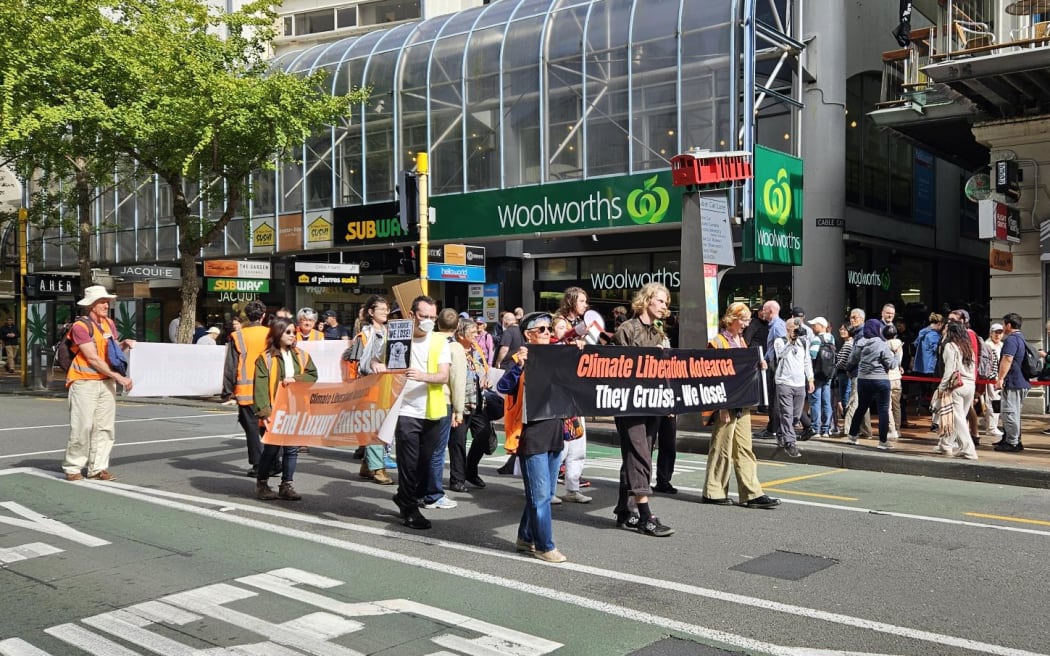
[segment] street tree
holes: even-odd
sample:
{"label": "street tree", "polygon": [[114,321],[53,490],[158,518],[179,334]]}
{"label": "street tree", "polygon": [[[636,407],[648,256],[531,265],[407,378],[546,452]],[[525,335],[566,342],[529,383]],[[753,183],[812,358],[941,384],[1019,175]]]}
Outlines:
{"label": "street tree", "polygon": [[[93,138],[95,153],[122,158],[138,171],[157,176],[161,184],[171,188],[172,213],[178,230],[182,309],[178,341],[189,343],[194,327],[195,309],[200,286],[196,268],[203,249],[219,237],[233,218],[245,215],[251,172],[273,166],[273,162],[312,135],[336,123],[349,120],[351,107],[364,100],[368,92],[356,89],[344,96],[331,96],[322,85],[326,73],[290,74],[270,66],[267,57],[278,19],[270,1],[247,3],[238,12],[226,13],[197,0],[81,0],[80,7],[98,27],[102,46],[90,60],[69,63],[71,73],[61,81],[73,89],[61,113],[38,122],[40,132],[59,129],[75,103],[79,138]],[[73,12],[68,0],[15,0],[43,6],[53,2]],[[198,190],[204,200],[204,211],[196,211],[187,190]],[[20,57],[32,59],[33,53],[20,53]]]}

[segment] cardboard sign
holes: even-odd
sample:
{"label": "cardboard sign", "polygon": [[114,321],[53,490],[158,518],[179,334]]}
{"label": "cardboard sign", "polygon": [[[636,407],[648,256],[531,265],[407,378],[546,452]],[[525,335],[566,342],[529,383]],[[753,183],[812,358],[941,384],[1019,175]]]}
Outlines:
{"label": "cardboard sign", "polygon": [[414,324],[413,320],[394,320],[387,323],[388,337],[386,346],[387,350],[386,366],[390,369],[407,369],[411,360],[411,352]]}

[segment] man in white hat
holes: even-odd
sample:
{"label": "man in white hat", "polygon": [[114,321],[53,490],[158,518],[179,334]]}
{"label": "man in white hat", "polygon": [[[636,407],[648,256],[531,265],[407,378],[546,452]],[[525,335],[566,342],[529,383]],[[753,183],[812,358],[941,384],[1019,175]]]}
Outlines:
{"label": "man in white hat", "polygon": [[68,481],[83,480],[85,467],[88,479],[108,481],[116,479],[108,470],[110,453],[114,442],[116,383],[130,391],[133,379],[111,368],[111,348],[132,348],[136,341],[128,339],[119,342],[115,323],[109,317],[110,302],[116,298],[102,286],[90,286],[85,289],[83,298],[77,303],[86,313],[74,322],[68,333],[74,357],[67,374],[66,383],[70,416],[70,435],[62,467]]}
{"label": "man in white hat", "polygon": [[195,343],[199,345],[217,345],[216,339],[218,338],[221,333],[221,329],[216,326],[210,326],[207,330]]}

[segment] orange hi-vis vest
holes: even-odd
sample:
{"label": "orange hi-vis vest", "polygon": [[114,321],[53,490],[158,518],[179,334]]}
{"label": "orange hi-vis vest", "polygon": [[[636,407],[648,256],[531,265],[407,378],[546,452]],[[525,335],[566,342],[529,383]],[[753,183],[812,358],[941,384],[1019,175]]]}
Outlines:
{"label": "orange hi-vis vest", "polygon": [[[262,356],[269,374],[269,399],[272,406],[276,395],[278,386],[284,377],[278,376],[278,361],[283,361],[283,357],[273,357],[267,350]],[[304,350],[297,348],[292,348],[292,353],[299,365],[299,373],[304,373],[310,357]]]}
{"label": "orange hi-vis vest", "polygon": [[520,442],[520,437],[523,430],[524,390],[524,382],[525,372],[523,371],[519,380],[518,388],[515,394],[506,394],[504,401],[504,427],[505,437],[504,448],[507,453],[516,453]]}
{"label": "orange hi-vis vest", "polygon": [[[65,387],[70,387],[76,380],[105,380],[110,377],[94,369],[76,344],[71,347],[74,357],[67,374]],[[108,339],[111,335],[116,337],[117,333],[113,320],[107,317],[102,325],[97,324],[90,318],[81,318],[76,322],[86,322],[91,336],[96,348],[96,352],[101,359],[106,362]]]}
{"label": "orange hi-vis vest", "polygon": [[238,355],[235,384],[233,392],[238,405],[246,406],[252,405],[254,400],[253,391],[255,368],[255,363],[265,350],[269,328],[261,326],[249,326],[235,331],[231,336],[231,342]]}
{"label": "orange hi-vis vest", "polygon": [[312,328],[308,333],[304,334],[296,327],[297,341],[324,341],[324,335],[322,332]]}

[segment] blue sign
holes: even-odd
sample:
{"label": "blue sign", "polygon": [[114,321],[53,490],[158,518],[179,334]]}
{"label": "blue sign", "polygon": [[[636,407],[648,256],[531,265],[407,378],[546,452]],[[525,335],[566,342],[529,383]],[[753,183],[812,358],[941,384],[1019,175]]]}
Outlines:
{"label": "blue sign", "polygon": [[439,263],[428,263],[428,279],[438,281],[473,283],[485,283],[485,267],[460,265],[454,265]]}
{"label": "blue sign", "polygon": [[483,292],[483,296],[488,297],[488,296],[499,297],[499,283],[493,283],[484,285]]}

